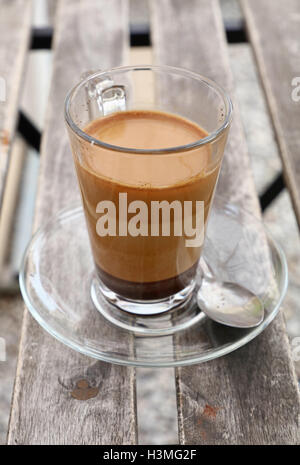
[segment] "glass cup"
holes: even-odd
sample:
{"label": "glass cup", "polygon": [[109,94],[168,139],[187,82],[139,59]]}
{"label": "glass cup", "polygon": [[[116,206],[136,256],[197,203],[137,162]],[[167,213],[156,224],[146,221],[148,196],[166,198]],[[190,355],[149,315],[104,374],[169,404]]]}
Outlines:
{"label": "glass cup", "polygon": [[[232,116],[232,104],[227,94],[213,81],[190,71],[166,66],[130,66],[84,74],[82,79],[69,93],[66,99],[65,114],[95,266],[95,278],[92,283],[91,294],[96,307],[100,309],[99,295],[123,311],[138,315],[155,315],[178,307],[190,298],[193,291],[208,218],[213,199]],[[184,145],[164,147],[157,141],[148,148],[136,149],[133,139],[131,147],[116,146],[95,137],[87,130],[93,120],[100,120],[114,114],[133,110],[139,112],[148,111],[160,113],[164,117],[180,118],[181,123],[188,119],[188,124],[196,123],[203,131],[203,136]]]}

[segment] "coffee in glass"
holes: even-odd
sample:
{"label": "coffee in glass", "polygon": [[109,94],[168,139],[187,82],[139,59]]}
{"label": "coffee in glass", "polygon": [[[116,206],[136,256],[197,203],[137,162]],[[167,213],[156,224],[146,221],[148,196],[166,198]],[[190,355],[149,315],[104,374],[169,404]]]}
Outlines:
{"label": "coffee in glass", "polygon": [[148,315],[164,312],[184,302],[192,293],[209,214],[219,173],[231,117],[231,102],[225,93],[214,83],[193,73],[168,67],[150,67],[125,67],[89,75],[70,92],[66,104],[66,117],[99,286],[106,298],[120,308],[133,313]]}

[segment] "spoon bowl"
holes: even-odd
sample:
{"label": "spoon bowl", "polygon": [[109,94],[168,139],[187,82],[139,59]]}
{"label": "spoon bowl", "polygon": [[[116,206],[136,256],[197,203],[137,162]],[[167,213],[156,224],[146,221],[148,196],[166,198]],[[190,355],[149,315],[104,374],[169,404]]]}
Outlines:
{"label": "spoon bowl", "polygon": [[220,282],[212,277],[204,275],[201,286],[197,294],[197,303],[200,309],[209,317],[215,321],[227,326],[242,328],[249,328],[258,326],[262,321],[264,317],[264,306],[261,300],[249,290],[237,284],[229,282]]}

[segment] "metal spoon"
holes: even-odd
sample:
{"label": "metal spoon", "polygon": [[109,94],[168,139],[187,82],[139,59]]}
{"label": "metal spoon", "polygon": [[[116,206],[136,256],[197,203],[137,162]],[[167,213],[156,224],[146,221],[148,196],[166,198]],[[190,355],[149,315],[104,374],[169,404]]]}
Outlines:
{"label": "metal spoon", "polygon": [[264,306],[261,300],[256,295],[246,288],[235,283],[218,281],[209,267],[203,259],[201,259],[201,266],[203,273],[203,277],[201,286],[197,294],[197,303],[200,309],[209,317],[213,320],[228,326],[242,328],[249,328],[257,326],[261,323],[264,317]]}

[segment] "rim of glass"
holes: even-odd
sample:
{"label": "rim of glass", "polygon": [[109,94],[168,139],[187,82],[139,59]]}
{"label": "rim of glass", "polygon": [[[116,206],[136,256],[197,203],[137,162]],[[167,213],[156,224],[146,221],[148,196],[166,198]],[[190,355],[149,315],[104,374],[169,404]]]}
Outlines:
{"label": "rim of glass", "polygon": [[[182,152],[194,149],[212,142],[221,136],[221,135],[229,126],[232,120],[232,115],[233,107],[231,99],[226,91],[214,81],[204,76],[187,69],[164,65],[159,66],[151,65],[139,65],[135,66],[124,66],[116,67],[105,70],[99,70],[92,73],[83,79],[70,90],[67,95],[65,101],[65,108],[64,112],[66,121],[69,127],[81,138],[88,142],[106,149],[135,154],[158,154]],[[156,149],[139,149],[114,145],[102,141],[89,135],[80,128],[74,121],[71,115],[71,106],[73,98],[75,98],[79,90],[89,82],[93,78],[113,72],[140,71],[152,71],[150,70],[180,75],[204,83],[207,87],[212,88],[221,96],[225,105],[225,109],[226,113],[224,121],[216,130],[212,132],[206,137],[185,145]]]}
{"label": "rim of glass", "polygon": [[[281,246],[274,238],[263,222],[245,209],[246,214],[250,215],[257,221],[263,224],[267,239],[278,255],[281,266],[282,266],[278,300],[272,311],[271,311],[260,325],[254,328],[248,333],[233,343],[226,344],[212,352],[204,352],[200,354],[191,354],[186,358],[179,360],[173,359],[172,361],[152,360],[142,360],[138,358],[134,360],[115,355],[109,354],[105,352],[93,349],[73,339],[66,339],[62,333],[56,331],[39,313],[31,299],[27,291],[26,278],[27,260],[30,250],[34,245],[37,240],[44,236],[48,229],[58,221],[66,221],[70,217],[76,217],[83,214],[82,206],[73,206],[62,210],[45,224],[37,229],[26,248],[21,263],[19,275],[19,280],[20,290],[26,306],[39,325],[56,339],[72,349],[87,356],[100,360],[114,364],[128,366],[161,368],[172,367],[189,366],[212,360],[228,354],[240,348],[252,340],[257,336],[272,322],[279,312],[282,302],[286,294],[288,283],[288,268],[285,255]],[[226,207],[232,213],[235,213],[230,210],[231,204],[226,203]]]}

